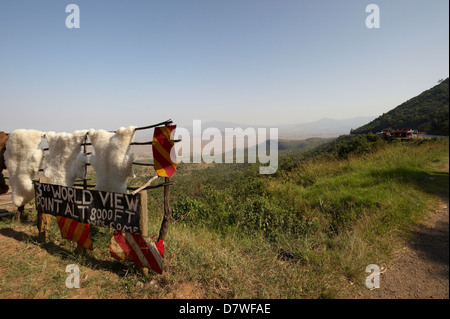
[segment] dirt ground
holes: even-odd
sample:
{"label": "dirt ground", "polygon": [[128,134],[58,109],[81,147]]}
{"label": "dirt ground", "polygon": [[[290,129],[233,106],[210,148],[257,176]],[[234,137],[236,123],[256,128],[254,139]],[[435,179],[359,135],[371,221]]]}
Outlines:
{"label": "dirt ground", "polygon": [[11,203],[11,190],[9,190],[8,193],[1,195],[0,196],[0,204],[4,204],[1,206],[0,205],[0,209],[6,208],[5,206],[10,203]]}
{"label": "dirt ground", "polygon": [[431,212],[428,219],[416,229],[412,242],[405,242],[402,248],[396,252],[394,259],[385,269],[381,269],[380,282],[380,288],[370,290],[368,289],[358,298],[375,299],[449,299],[449,204],[448,199],[441,202],[436,210]]}
{"label": "dirt ground", "polygon": [[[397,251],[394,258],[385,270],[381,270],[380,281],[380,288],[369,290],[368,288],[363,295],[357,298],[376,299],[449,299],[449,190],[447,187],[447,192],[441,195],[441,200],[435,209],[430,211],[426,220],[420,225],[416,227],[412,240],[404,242],[403,247]],[[449,162],[447,161],[443,171],[449,172]]]}
{"label": "dirt ground", "polygon": [[[4,289],[6,269],[0,265],[0,299],[10,299],[35,298],[39,299],[52,298],[52,290],[67,291],[63,298],[80,299],[86,299],[103,298],[99,292],[103,284],[107,282],[110,287],[113,283],[117,285],[119,281],[126,281],[125,275],[120,271],[112,272],[100,267],[81,267],[81,273],[82,289],[67,289],[64,285],[64,278],[60,280],[62,285],[45,287],[43,282],[55,275],[55,270],[59,270],[63,278],[68,275],[64,272],[67,261],[61,259],[53,250],[58,251],[57,247],[52,245],[47,249],[28,243],[29,239],[38,235],[37,227],[32,223],[27,222],[16,224],[14,229],[8,227],[0,229],[0,244],[3,259],[25,259],[30,256],[26,263],[33,265],[42,265],[41,275],[30,282],[23,276],[16,277],[13,283],[8,284],[8,288],[15,285],[18,289],[12,291]],[[120,299],[129,298],[156,298],[150,293],[161,290],[165,285],[163,276],[144,283],[139,280],[134,288],[134,294],[128,295],[119,289],[108,293],[108,298]],[[159,297],[165,299],[202,299],[202,293],[191,282],[181,282],[174,286],[172,290]],[[17,209],[11,202],[11,192],[0,196],[0,218],[10,218]],[[27,285],[31,287],[29,288],[37,293],[25,296],[21,288]],[[96,284],[89,284],[90,278]]]}

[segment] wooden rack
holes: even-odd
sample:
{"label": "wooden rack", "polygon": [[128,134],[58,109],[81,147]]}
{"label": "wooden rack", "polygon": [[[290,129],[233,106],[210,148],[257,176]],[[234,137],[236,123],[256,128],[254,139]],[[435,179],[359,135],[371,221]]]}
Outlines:
{"label": "wooden rack", "polygon": [[[147,223],[148,219],[147,212],[147,190],[164,187],[164,214],[159,233],[158,240],[165,240],[168,230],[171,217],[170,198],[170,186],[176,183],[169,178],[171,177],[165,177],[164,182],[156,185],[149,185],[140,189],[139,193],[141,197],[142,210],[141,215],[141,226],[142,236],[147,237],[148,235],[148,227]],[[46,214],[42,214],[42,216],[38,216],[39,241],[44,242],[47,238],[50,219],[50,215]],[[83,187],[83,189],[94,188],[97,185],[88,184],[87,174],[90,163],[85,163],[84,170],[83,179],[78,182],[73,184],[73,186]],[[169,120],[155,124],[136,128],[135,131],[149,129],[164,125],[166,126],[173,123],[169,118]],[[81,146],[83,147],[83,153],[86,155],[90,155],[93,153],[87,151],[87,147],[93,144],[88,142],[88,133],[87,133]],[[129,145],[152,145],[152,141],[146,142],[133,142]],[[86,248],[79,246],[77,248],[77,253],[82,254],[86,254],[87,252]],[[133,162],[132,165],[145,166],[155,166],[151,163],[143,163]],[[127,190],[134,191],[138,190],[138,187],[127,187]],[[48,151],[50,148],[44,148],[43,151]],[[23,211],[23,207],[19,208],[19,212]],[[175,143],[182,140],[174,140]],[[114,133],[117,131],[109,131]],[[43,169],[38,170],[43,172]]]}

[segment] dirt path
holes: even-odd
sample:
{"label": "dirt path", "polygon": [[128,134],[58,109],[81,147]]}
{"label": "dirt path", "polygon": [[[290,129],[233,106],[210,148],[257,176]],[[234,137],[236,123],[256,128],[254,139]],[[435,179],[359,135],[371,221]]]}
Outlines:
{"label": "dirt path", "polygon": [[449,210],[448,201],[442,201],[437,210],[431,213],[430,218],[417,228],[412,242],[405,243],[404,247],[397,252],[393,260],[380,275],[380,288],[366,291],[361,298],[376,299],[436,299],[449,298]]}
{"label": "dirt path", "polygon": [[[447,192],[442,194],[440,201],[434,210],[430,211],[427,219],[416,228],[412,241],[406,241],[401,249],[397,251],[393,260],[380,275],[380,288],[371,290],[364,290],[363,295],[356,298],[379,299],[449,299],[449,190],[447,185]],[[442,171],[449,172],[449,162],[448,158]]]}
{"label": "dirt path", "polygon": [[0,217],[6,216],[10,215],[14,213],[16,209],[11,200],[11,190],[9,190],[8,193],[1,195],[0,196]]}
{"label": "dirt path", "polygon": [[5,194],[0,195],[0,205],[1,203],[0,209],[4,208],[5,210],[7,205],[12,203],[11,198],[11,190],[10,190]]}

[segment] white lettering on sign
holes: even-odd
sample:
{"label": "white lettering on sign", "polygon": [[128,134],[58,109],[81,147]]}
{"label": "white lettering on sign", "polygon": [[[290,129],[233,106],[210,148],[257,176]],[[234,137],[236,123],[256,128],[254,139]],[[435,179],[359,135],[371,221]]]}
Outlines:
{"label": "white lettering on sign", "polygon": [[140,206],[140,195],[126,194],[81,189],[51,184],[47,184],[35,182],[35,202],[37,211],[43,213],[70,218],[79,222],[86,223],[97,226],[114,228],[123,231],[140,234],[139,222]]}

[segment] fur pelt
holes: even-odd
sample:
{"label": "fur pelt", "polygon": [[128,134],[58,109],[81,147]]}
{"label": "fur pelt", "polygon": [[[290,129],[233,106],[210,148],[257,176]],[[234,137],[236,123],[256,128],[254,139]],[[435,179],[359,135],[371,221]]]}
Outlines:
{"label": "fur pelt", "polygon": [[134,177],[132,165],[134,158],[134,154],[128,155],[129,149],[134,136],[135,130],[134,126],[119,128],[115,134],[104,130],[95,130],[91,129],[89,132],[89,137],[94,149],[95,154],[91,156],[90,161],[96,173],[97,179],[96,190],[107,191],[121,193],[127,193],[127,181],[129,177]]}
{"label": "fur pelt", "polygon": [[43,150],[38,148],[41,141],[42,132],[34,130],[17,129],[11,133],[6,145],[5,158],[5,162],[9,175],[9,183],[12,189],[12,200],[13,204],[19,207],[24,205],[34,198],[34,189],[32,181],[37,176],[43,157]]}
{"label": "fur pelt", "polygon": [[2,131],[0,131],[0,195],[3,194],[7,193],[9,189],[9,187],[6,183],[3,175],[2,170],[6,169],[6,166],[4,160],[4,153],[6,149],[6,143],[9,137],[9,135]]}
{"label": "fur pelt", "polygon": [[77,178],[82,178],[84,174],[84,169],[87,162],[87,156],[80,152],[83,140],[87,133],[87,130],[79,130],[72,133],[64,133],[46,132],[46,138],[49,150],[45,156],[46,162],[46,167],[44,170],[44,176],[48,178],[50,183],[66,186],[72,186]]}

